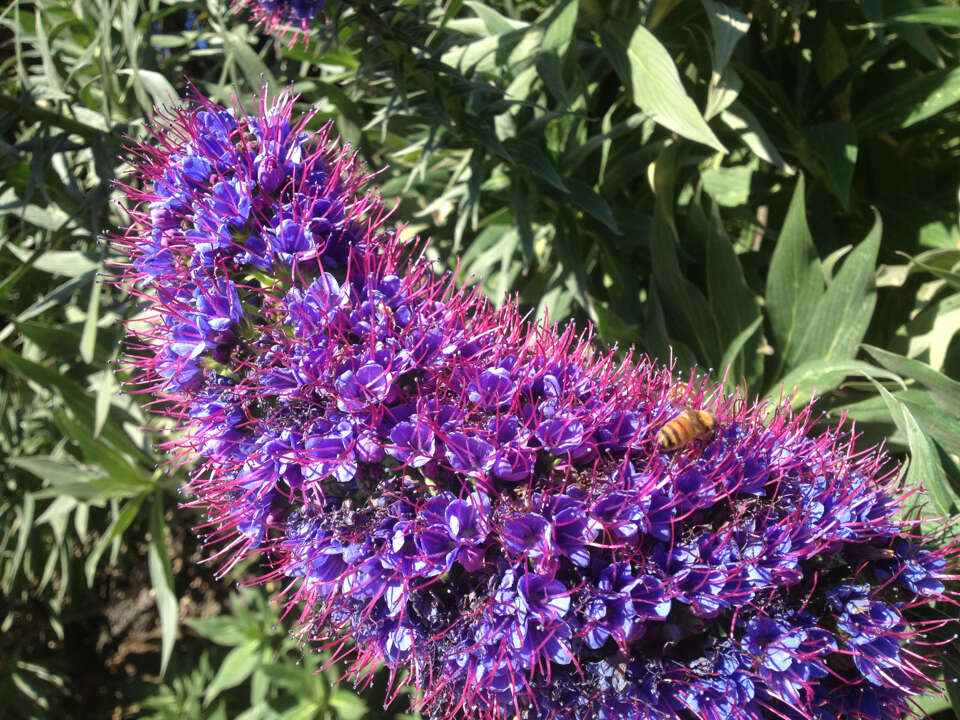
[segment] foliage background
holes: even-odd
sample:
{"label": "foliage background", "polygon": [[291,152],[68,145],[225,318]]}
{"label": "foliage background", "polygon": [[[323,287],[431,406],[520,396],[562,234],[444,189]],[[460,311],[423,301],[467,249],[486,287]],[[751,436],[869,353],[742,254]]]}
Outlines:
{"label": "foliage background", "polygon": [[[268,39],[217,0],[16,0],[0,14],[0,477],[0,713],[14,717],[301,718],[401,717],[405,699],[380,712],[382,689],[333,688],[337,668],[316,675],[321,659],[297,648],[263,588],[239,589],[244,568],[218,579],[190,530],[200,518],[178,505],[182,472],[159,467],[141,398],[123,396],[109,363],[119,353],[120,321],[136,309],[101,279],[109,249],[97,237],[125,222],[112,183],[124,175],[119,153],[127,137],[140,138],[152,107],[185,95],[187,76],[218,101],[249,97],[262,80],[275,89],[292,83],[304,108],[315,103],[379,174],[376,183],[411,232],[430,235],[438,260],[499,302],[512,292],[533,312],[595,325],[600,343],[633,346],[682,370],[713,367],[729,388],[744,381],[752,394],[803,404],[816,393],[825,422],[855,421],[865,444],[886,438],[891,453],[906,459],[904,483],[922,488],[916,512],[928,519],[960,512],[960,341],[960,230],[957,225],[960,148],[960,6],[919,0],[771,1],[728,5],[710,0],[396,0],[331,0],[307,44]],[[924,702],[924,712],[941,719],[953,716],[949,696]],[[945,657],[945,676],[956,677],[960,657]]]}

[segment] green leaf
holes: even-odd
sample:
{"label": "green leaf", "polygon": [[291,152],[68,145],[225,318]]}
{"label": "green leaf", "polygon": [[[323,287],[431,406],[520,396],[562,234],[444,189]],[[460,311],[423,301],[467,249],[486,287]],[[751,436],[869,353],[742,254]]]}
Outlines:
{"label": "green leaf", "polygon": [[960,455],[960,418],[955,411],[946,413],[940,405],[941,399],[929,391],[922,390],[911,392],[901,393],[904,404],[911,411],[922,430],[949,452]]}
{"label": "green leaf", "polygon": [[123,534],[136,517],[142,504],[148,493],[143,493],[127,501],[123,508],[118,514],[88,556],[85,562],[85,574],[88,586],[93,587],[94,579],[100,558],[112,542]]}
{"label": "green leaf", "polygon": [[226,646],[237,646],[250,639],[246,625],[236,617],[229,615],[223,615],[207,618],[190,618],[185,621],[188,626],[199,635],[218,644]]}
{"label": "green leaf", "polygon": [[767,393],[767,399],[776,406],[780,401],[789,399],[793,408],[805,407],[814,396],[822,396],[832,391],[846,378],[851,375],[859,375],[867,377],[888,379],[903,386],[902,379],[894,373],[877,368],[865,362],[853,360],[826,360],[818,359],[804,363],[791,371]]}
{"label": "green leaf", "polygon": [[732,68],[728,67],[721,76],[713,75],[708,90],[708,94],[704,117],[708,121],[729,108],[736,100],[743,87],[743,82],[740,76]]}
{"label": "green leaf", "polygon": [[952,248],[940,248],[921,253],[911,259],[908,274],[920,271],[929,273],[945,281],[955,288],[960,290],[960,273],[955,271],[960,265],[960,250]]}
{"label": "green leaf", "polygon": [[761,311],[756,296],[747,283],[738,257],[725,233],[716,206],[714,206],[708,235],[706,260],[708,293],[719,334],[720,347],[726,347],[718,369],[724,373],[729,368],[732,375],[730,382],[736,385],[747,373],[748,359],[740,356],[743,350],[756,357],[756,342],[747,347],[747,342],[754,336],[762,321]]}
{"label": "green leaf", "polygon": [[23,504],[16,509],[19,526],[16,546],[11,559],[5,562],[6,574],[4,578],[3,589],[9,596],[14,581],[20,569],[27,546],[30,533],[34,526],[36,503],[34,494],[28,493],[23,497]]}
{"label": "green leaf", "polygon": [[92,471],[67,460],[41,455],[34,455],[27,457],[16,457],[6,460],[12,465],[23,469],[41,479],[47,481],[54,486],[70,484],[79,481],[89,481],[96,478],[102,477],[103,474]]}
{"label": "green leaf", "polygon": [[854,357],[869,325],[876,302],[876,291],[874,283],[874,272],[882,231],[881,219],[876,215],[874,226],[863,241],[849,253],[839,271],[819,301],[800,343],[794,346],[795,350],[788,354],[788,361],[791,366],[815,359],[830,360],[846,360]]}
{"label": "green leaf", "polygon": [[713,72],[721,76],[737,44],[747,32],[751,22],[749,17],[727,5],[711,0],[701,0],[708,17],[713,38]]}
{"label": "green leaf", "polygon": [[231,650],[224,659],[219,668],[216,675],[204,693],[204,705],[207,706],[221,691],[237,686],[249,677],[262,661],[260,641],[250,641]]}
{"label": "green leaf", "polygon": [[276,684],[289,689],[298,697],[305,698],[312,694],[314,683],[313,672],[307,667],[300,665],[294,666],[277,663],[269,663],[259,667],[258,672],[263,674]]}
{"label": "green leaf", "polygon": [[824,283],[822,270],[805,217],[805,186],[803,176],[800,174],[784,224],[773,253],[766,286],[766,304],[775,346],[779,354],[779,369],[773,376],[779,376],[786,365],[792,365],[797,353],[797,348],[805,335],[822,296]]}
{"label": "green leaf", "polygon": [[566,178],[565,183],[569,191],[570,198],[581,208],[608,227],[613,232],[619,235],[621,231],[608,205],[601,195],[584,183],[574,178]]}
{"label": "green leaf", "polygon": [[579,7],[578,0],[565,0],[562,4],[550,10],[549,15],[545,20],[545,28],[541,48],[542,52],[559,55],[563,55],[572,39],[577,19]]}
{"label": "green leaf", "polygon": [[79,349],[81,357],[87,364],[92,364],[94,360],[94,353],[96,348],[97,330],[97,323],[100,317],[99,310],[102,287],[102,282],[95,280],[91,288],[86,317],[84,322]]}
{"label": "green leaf", "polygon": [[170,107],[179,104],[179,97],[176,91],[163,74],[157,72],[143,69],[124,68],[117,71],[121,75],[131,75],[148,93],[155,107],[163,106]]}
{"label": "green leaf", "polygon": [[683,276],[679,264],[673,238],[661,208],[657,206],[651,229],[650,241],[652,266],[657,269],[653,277],[669,316],[674,319],[678,335],[696,350],[698,361],[715,368],[722,355],[717,329],[709,303],[698,288]]}
{"label": "green leaf", "polygon": [[276,720],[316,720],[316,718],[325,717],[322,712],[323,708],[317,701],[311,701],[301,700],[297,705],[276,716]]}
{"label": "green leaf", "polygon": [[[761,328],[763,319],[761,314],[754,321],[731,340],[724,352],[719,367],[720,371],[726,375],[725,384],[730,389],[743,377],[743,373],[739,374],[733,369],[734,363],[738,362],[747,344],[753,337],[757,330]],[[748,383],[751,378],[747,377]]]}
{"label": "green leaf", "polygon": [[[94,427],[94,411],[92,398],[78,385],[68,377],[52,369],[29,360],[0,344],[0,365],[13,373],[38,384],[50,391],[57,391],[81,424],[90,428]],[[113,446],[134,457],[146,458],[145,453],[135,445],[116,422],[108,422],[103,426],[102,436]]]}
{"label": "green leaf", "polygon": [[739,165],[728,168],[706,168],[701,171],[701,177],[703,181],[703,188],[717,204],[727,207],[735,207],[747,204],[749,197],[754,170],[750,166]]}
{"label": "green leaf", "polygon": [[511,19],[499,13],[482,2],[475,0],[467,0],[464,4],[472,10],[483,23],[488,34],[492,36],[499,35],[515,30],[523,29],[529,26],[529,23]]}
{"label": "green leaf", "polygon": [[932,391],[934,400],[942,404],[944,408],[956,414],[960,414],[960,383],[935,370],[928,365],[917,360],[904,357],[870,345],[863,345],[864,349],[878,362],[886,368],[903,376],[914,379],[925,387]]}
{"label": "green leaf", "polygon": [[[51,250],[40,253],[32,263],[33,268],[47,273],[63,275],[69,277],[77,277],[98,269],[100,265],[98,254],[88,252]],[[11,244],[6,247],[23,262],[29,262],[31,254]]]}
{"label": "green leaf", "polygon": [[549,157],[537,146],[530,142],[522,140],[510,141],[506,146],[509,153],[517,162],[519,166],[528,169],[541,179],[566,195],[568,189],[563,179],[558,173]]}
{"label": "green leaf", "polygon": [[179,620],[179,604],[174,588],[173,574],[166,539],[166,529],[163,517],[163,505],[162,496],[158,491],[154,497],[153,507],[151,515],[151,537],[148,549],[148,565],[161,625],[161,663],[160,676],[164,675],[171,656],[176,638]]}
{"label": "green leaf", "polygon": [[739,101],[735,101],[725,110],[721,112],[720,119],[732,131],[737,134],[741,141],[755,154],[770,163],[780,168],[789,168],[776,146],[766,133],[759,121],[750,110]]}
{"label": "green leaf", "polygon": [[63,433],[77,444],[87,461],[103,468],[111,483],[97,483],[104,489],[108,489],[119,495],[139,493],[153,486],[154,482],[144,472],[130,464],[123,456],[108,446],[100,439],[94,437],[91,426],[76,421],[63,412],[54,413],[54,419],[58,427]]}
{"label": "green leaf", "polygon": [[806,132],[807,146],[823,165],[826,171],[827,187],[840,200],[845,209],[849,209],[849,197],[857,159],[858,149],[857,127],[852,123],[844,122],[828,122],[809,127]]}
{"label": "green leaf", "polygon": [[265,82],[272,88],[278,88],[279,84],[273,74],[257,54],[243,39],[233,32],[223,31],[220,35],[228,52],[228,57],[233,59],[239,67],[249,87],[254,88],[259,87],[261,82]]}
{"label": "green leaf", "polygon": [[658,123],[687,138],[707,145],[722,153],[726,153],[726,149],[717,138],[684,88],[677,70],[669,53],[650,31],[641,25],[634,28],[631,35],[627,36],[628,29],[609,24],[602,32],[603,48],[624,84],[631,88],[634,103]]}
{"label": "green leaf", "polygon": [[342,720],[361,720],[368,713],[368,707],[364,700],[352,692],[346,690],[336,689],[330,694],[329,704],[336,712],[338,717]]}
{"label": "green leaf", "polygon": [[907,128],[942,111],[960,100],[960,66],[949,69],[935,71],[914,79],[898,83],[860,111],[855,118],[860,137],[867,137],[878,133]]}
{"label": "green leaf", "polygon": [[948,515],[955,514],[960,508],[960,498],[951,486],[944,467],[941,463],[939,452],[935,443],[922,431],[912,413],[906,406],[898,402],[880,383],[875,383],[878,391],[886,404],[895,424],[906,434],[910,452],[910,459],[907,469],[905,483],[908,488],[918,488],[925,489],[939,512]]}
{"label": "green leaf", "polygon": [[952,27],[960,27],[960,6],[942,6],[919,8],[889,17],[886,22],[893,23],[898,22],[919,23]]}
{"label": "green leaf", "polygon": [[118,386],[111,367],[107,367],[101,373],[101,378],[97,388],[97,392],[94,409],[94,417],[93,434],[95,438],[99,437],[109,416],[112,400],[116,393]]}

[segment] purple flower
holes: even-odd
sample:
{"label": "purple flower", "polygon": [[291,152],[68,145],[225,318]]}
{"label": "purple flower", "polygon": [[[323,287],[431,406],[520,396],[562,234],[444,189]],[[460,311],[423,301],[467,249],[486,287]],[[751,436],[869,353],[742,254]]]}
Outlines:
{"label": "purple flower", "polygon": [[177,427],[170,451],[196,460],[187,490],[227,566],[257,556],[268,570],[258,579],[288,584],[282,595],[313,639],[352,638],[354,678],[381,663],[417,686],[417,707],[430,717],[593,719],[826,720],[839,717],[900,720],[909,714],[909,696],[926,688],[920,634],[940,630],[949,620],[915,619],[916,610],[947,599],[946,581],[956,578],[956,544],[936,549],[902,513],[881,453],[857,451],[838,429],[808,438],[809,413],[778,412],[764,425],[761,409],[695,378],[683,385],[684,402],[715,414],[716,430],[679,452],[664,452],[656,439],[662,424],[680,412],[670,369],[594,353],[590,336],[524,321],[515,305],[493,310],[476,292],[460,289],[390,227],[354,156],[324,131],[307,134],[308,117],[292,121],[293,98],[285,94],[272,104],[260,96],[251,115],[197,98],[156,130],[160,143],[139,148],[130,226],[114,245],[127,256],[117,281],[148,308],[133,324],[124,362],[135,390],[152,394]]}
{"label": "purple flower", "polygon": [[[306,40],[310,22],[324,10],[325,0],[234,0],[234,9],[246,8],[250,10],[257,25],[262,26],[269,33],[274,33],[279,27],[281,40],[288,32],[292,35],[290,42],[291,47],[301,36]],[[279,181],[275,179],[274,190],[279,185]],[[266,192],[273,192],[272,188]]]}

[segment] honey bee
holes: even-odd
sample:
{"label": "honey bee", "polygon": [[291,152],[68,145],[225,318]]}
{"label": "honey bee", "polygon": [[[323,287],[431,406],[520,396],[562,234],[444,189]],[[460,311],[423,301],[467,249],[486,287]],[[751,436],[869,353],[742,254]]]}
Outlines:
{"label": "honey bee", "polygon": [[658,434],[658,444],[662,451],[673,451],[695,440],[712,432],[716,425],[716,419],[714,415],[707,411],[684,408],[680,413],[674,417],[661,428]]}
{"label": "honey bee", "polygon": [[258,143],[258,138],[252,131],[249,126],[244,126],[239,138],[234,143],[234,148],[236,152],[240,153],[252,148],[256,148]]}

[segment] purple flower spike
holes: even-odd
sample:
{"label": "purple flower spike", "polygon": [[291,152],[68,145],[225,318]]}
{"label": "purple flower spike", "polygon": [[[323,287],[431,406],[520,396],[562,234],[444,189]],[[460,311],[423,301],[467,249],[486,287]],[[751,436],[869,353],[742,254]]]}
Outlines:
{"label": "purple flower spike", "polygon": [[[307,41],[310,23],[324,10],[325,0],[234,0],[233,6],[235,10],[249,9],[257,26],[261,26],[270,34],[277,32],[281,40],[290,32],[291,36],[290,43],[291,48],[300,37]],[[271,193],[270,185],[275,190],[278,182],[275,176],[263,186]],[[270,173],[272,169],[268,168],[264,173]]]}
{"label": "purple flower spike", "polygon": [[[514,305],[495,310],[474,290],[460,289],[386,223],[387,215],[348,148],[292,118],[293,97],[285,93],[271,104],[261,95],[252,114],[221,108],[198,96],[154,130],[154,143],[137,148],[130,227],[113,244],[125,255],[117,281],[148,308],[130,327],[124,363],[130,390],[154,396],[148,407],[167,414],[179,431],[167,445],[173,457],[195,465],[186,491],[204,518],[205,536],[228,566],[257,556],[268,570],[258,580],[278,583],[305,636],[354,660],[350,672],[359,682],[380,662],[415,685],[416,707],[430,718],[549,720],[901,720],[911,715],[910,696],[928,687],[924,641],[950,622],[923,610],[932,603],[956,603],[947,583],[957,577],[956,545],[938,549],[901,510],[893,473],[882,454],[855,448],[852,438],[835,429],[810,438],[811,411],[773,413],[692,377],[680,388],[669,370],[644,360],[595,354],[592,336],[525,321]],[[680,412],[676,396],[716,417],[714,431],[669,452],[660,447],[658,431]]]}

